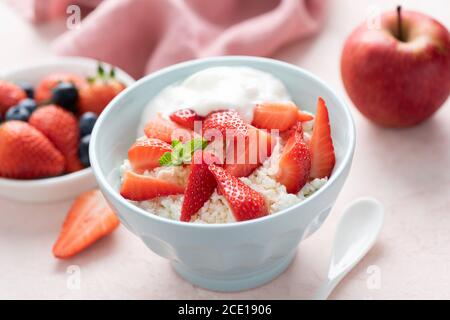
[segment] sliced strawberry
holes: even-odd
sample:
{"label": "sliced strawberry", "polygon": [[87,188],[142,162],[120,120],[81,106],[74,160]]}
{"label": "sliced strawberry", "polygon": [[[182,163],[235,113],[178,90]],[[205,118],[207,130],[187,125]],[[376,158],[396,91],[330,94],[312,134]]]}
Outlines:
{"label": "sliced strawberry", "polygon": [[202,121],[204,118],[196,114],[193,110],[189,109],[181,109],[177,111],[176,111],[170,115],[170,119],[181,126],[185,128],[187,128],[191,130],[194,130],[195,121]]}
{"label": "sliced strawberry", "polygon": [[313,131],[310,143],[311,157],[312,163],[310,177],[313,178],[321,178],[330,176],[336,161],[329,120],[328,111],[325,102],[322,98],[319,98],[318,102]]}
{"label": "sliced strawberry", "polygon": [[240,180],[229,173],[219,166],[212,164],[208,168],[214,176],[217,182],[219,192],[225,197],[237,221],[242,221],[258,218],[268,214],[268,209],[264,197],[259,193],[248,186]]}
{"label": "sliced strawberry", "polygon": [[258,128],[269,129],[267,130],[277,129],[280,131],[284,131],[290,129],[297,122],[298,114],[298,107],[294,103],[290,102],[268,102],[266,103],[258,104],[254,109],[253,120],[252,125]]}
{"label": "sliced strawberry", "polygon": [[303,140],[303,134],[301,124],[299,124],[297,130],[286,143],[279,161],[279,169],[276,176],[277,181],[285,186],[288,193],[296,193],[300,191],[302,187],[306,184],[309,178],[311,167],[311,156],[307,145]]}
{"label": "sliced strawberry", "polygon": [[0,79],[0,116],[3,117],[6,112],[9,108],[18,104],[21,100],[26,98],[26,92],[18,86],[12,83]]}
{"label": "sliced strawberry", "polygon": [[203,134],[207,140],[213,140],[211,135],[215,136],[216,133],[220,133],[222,135],[222,139],[225,140],[229,136],[233,137],[242,136],[246,136],[248,132],[247,126],[235,110],[227,110],[223,111],[215,112],[211,114],[204,120],[203,127]]}
{"label": "sliced strawberry", "polygon": [[208,169],[208,165],[213,163],[216,164],[220,163],[219,159],[211,153],[200,151],[195,152],[192,159],[191,170],[189,175],[184,197],[181,214],[181,221],[189,222],[192,215],[196,214],[210,197],[214,191],[217,185],[215,178]]}
{"label": "sliced strawberry", "polygon": [[128,151],[128,158],[134,171],[140,173],[144,172],[146,170],[150,170],[159,166],[159,160],[164,153],[173,151],[171,145],[161,140],[153,138],[146,138],[137,140]]}
{"label": "sliced strawberry", "polygon": [[314,119],[314,116],[308,113],[304,112],[300,110],[299,109],[297,120],[301,122],[306,122],[310,121]]}
{"label": "sliced strawberry", "polygon": [[49,105],[37,109],[31,116],[29,120],[30,124],[44,134],[64,156],[66,160],[66,172],[73,172],[78,171],[84,168],[80,161],[78,156],[79,136],[80,136],[78,122],[75,116],[70,112],[62,108],[55,105]]}
{"label": "sliced strawberry", "polygon": [[120,223],[115,213],[109,206],[99,190],[93,190],[84,193],[76,199],[68,213],[59,236],[53,247],[53,254],[55,257],[65,259],[73,256],[85,249],[101,238],[109,234],[117,228]]}
{"label": "sliced strawberry", "polygon": [[176,139],[185,142],[191,139],[194,135],[193,131],[183,128],[182,128],[170,120],[164,118],[158,114],[155,118],[149,121],[146,125],[144,131],[148,138],[154,138],[159,139],[165,142],[170,143]]}
{"label": "sliced strawberry", "polygon": [[60,151],[56,149],[46,136],[29,124],[21,121],[10,121],[3,123],[0,127],[0,176],[3,177],[17,179],[33,179],[42,178],[60,175],[64,172],[65,162],[64,158]]}
{"label": "sliced strawberry", "polygon": [[270,157],[272,153],[274,145],[272,137],[267,131],[256,128],[248,124],[248,134],[245,140],[244,150],[239,145],[233,149],[229,148],[226,158],[225,170],[235,177],[244,177],[248,176],[263,163],[266,159]]}
{"label": "sliced strawberry", "polygon": [[124,176],[122,186],[120,192],[123,197],[129,200],[138,201],[143,201],[152,199],[157,197],[180,194],[184,194],[185,187],[172,182],[149,176],[142,175],[127,171]]}

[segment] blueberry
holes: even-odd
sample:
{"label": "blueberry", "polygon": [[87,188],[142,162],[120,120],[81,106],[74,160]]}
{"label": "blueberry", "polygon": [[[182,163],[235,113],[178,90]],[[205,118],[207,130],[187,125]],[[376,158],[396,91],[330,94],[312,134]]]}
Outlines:
{"label": "blueberry", "polygon": [[24,90],[28,98],[33,99],[34,97],[34,90],[33,86],[29,83],[25,82],[21,82],[17,85],[23,90]]}
{"label": "blueberry", "polygon": [[92,133],[92,130],[95,124],[97,119],[97,115],[95,113],[91,112],[87,112],[83,114],[82,114],[79,120],[79,122],[80,136],[83,137],[87,135]]}
{"label": "blueberry", "polygon": [[76,104],[78,100],[78,91],[76,87],[72,83],[68,82],[60,82],[52,91],[52,102],[64,108],[74,112]]}
{"label": "blueberry", "polygon": [[5,119],[7,121],[16,120],[23,121],[27,122],[31,114],[26,108],[21,107],[18,105],[13,107],[12,107],[6,112]]}
{"label": "blueberry", "polygon": [[89,151],[89,145],[91,137],[91,135],[89,134],[81,138],[79,146],[79,157],[81,162],[85,167],[89,167],[90,166]]}
{"label": "blueberry", "polygon": [[34,112],[37,108],[37,103],[32,99],[29,98],[21,100],[17,106],[18,107],[24,108],[29,111],[30,114]]}

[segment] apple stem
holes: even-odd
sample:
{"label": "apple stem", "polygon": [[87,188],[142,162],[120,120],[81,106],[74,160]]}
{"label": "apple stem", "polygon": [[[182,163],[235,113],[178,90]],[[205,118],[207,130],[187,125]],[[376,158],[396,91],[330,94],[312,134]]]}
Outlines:
{"label": "apple stem", "polygon": [[401,12],[402,8],[399,4],[399,6],[397,6],[397,22],[398,34],[398,38],[400,41],[404,41],[403,35],[402,24],[402,17]]}

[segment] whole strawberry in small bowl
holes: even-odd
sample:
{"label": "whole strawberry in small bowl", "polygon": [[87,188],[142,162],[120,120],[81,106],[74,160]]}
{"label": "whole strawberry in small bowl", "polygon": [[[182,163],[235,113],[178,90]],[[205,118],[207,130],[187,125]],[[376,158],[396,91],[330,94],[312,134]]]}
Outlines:
{"label": "whole strawberry in small bowl", "polygon": [[133,78],[118,68],[91,59],[74,57],[62,57],[47,61],[0,72],[0,195],[15,200],[26,202],[51,202],[70,198],[82,192],[93,188],[96,184],[90,165],[89,152],[90,134],[99,115],[112,99],[128,86],[134,82]]}

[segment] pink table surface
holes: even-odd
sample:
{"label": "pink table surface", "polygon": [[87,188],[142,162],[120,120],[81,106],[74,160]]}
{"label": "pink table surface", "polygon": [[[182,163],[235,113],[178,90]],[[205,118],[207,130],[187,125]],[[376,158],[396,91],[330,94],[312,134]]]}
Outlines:
{"label": "pink table surface", "polygon": [[[345,205],[356,197],[369,195],[378,198],[386,207],[385,224],[377,244],[365,258],[343,281],[329,298],[344,299],[450,298],[450,116],[450,100],[430,121],[413,129],[399,130],[380,129],[372,125],[352,107],[358,133],[356,153],[351,173],[331,215],[319,231],[300,245],[295,260],[285,273],[269,284],[251,291],[229,294],[206,291],[183,281],[171,268],[168,262],[147,249],[141,241],[123,227],[110,237],[101,241],[89,250],[69,261],[58,261],[51,256],[51,249],[70,202],[44,205],[21,204],[0,198],[0,298],[99,299],[117,298],[122,299],[179,299],[267,299],[276,298],[297,299],[310,297],[325,275],[336,224]],[[321,35],[300,44],[287,47],[277,54],[277,58],[296,64],[313,72],[325,80],[346,97],[339,75],[339,58],[344,39],[356,23],[366,18],[374,1],[330,0],[329,19]],[[5,49],[0,50],[0,69],[48,56],[50,39],[64,30],[64,20],[35,29],[17,16],[4,3],[0,3],[0,39]],[[380,9],[394,8],[397,3],[432,15],[450,27],[450,5],[447,0],[416,1],[378,1]],[[79,290],[70,290],[67,286],[68,276],[67,267],[75,264],[81,269],[81,286]]]}

